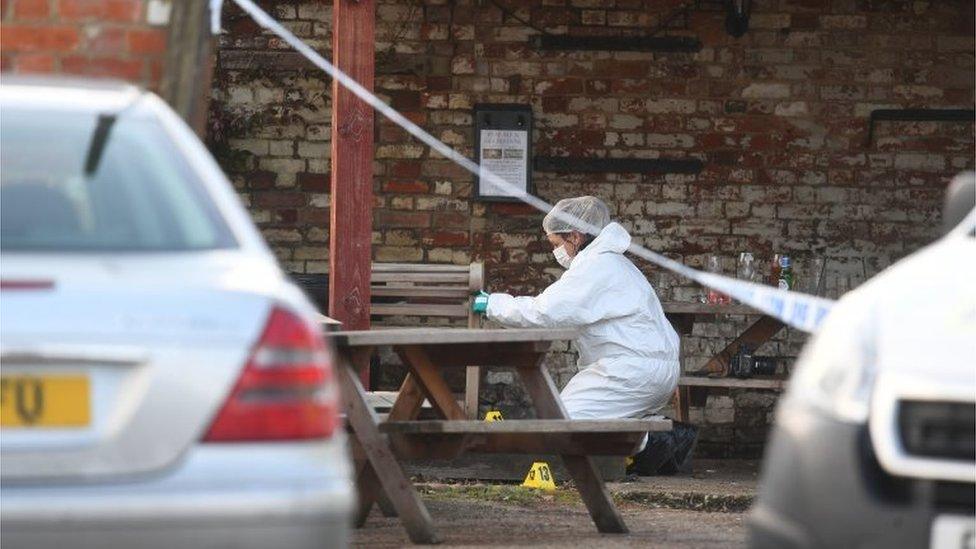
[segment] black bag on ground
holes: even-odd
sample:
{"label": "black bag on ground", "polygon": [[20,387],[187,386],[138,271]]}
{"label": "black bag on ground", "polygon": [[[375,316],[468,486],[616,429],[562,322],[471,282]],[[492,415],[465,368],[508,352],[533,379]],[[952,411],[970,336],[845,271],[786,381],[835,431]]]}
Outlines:
{"label": "black bag on ground", "polygon": [[687,473],[691,472],[691,458],[697,440],[698,428],[688,423],[673,421],[673,427],[671,431],[665,432],[652,432],[648,434],[648,441],[646,447],[634,457],[634,461],[628,472],[637,474],[641,476],[667,475],[673,475],[679,472]]}

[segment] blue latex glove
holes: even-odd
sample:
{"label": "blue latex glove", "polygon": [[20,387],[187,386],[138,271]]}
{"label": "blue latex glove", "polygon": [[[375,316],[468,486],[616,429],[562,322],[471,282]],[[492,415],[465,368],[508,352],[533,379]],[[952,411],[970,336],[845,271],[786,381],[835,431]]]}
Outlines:
{"label": "blue latex glove", "polygon": [[474,294],[473,293],[472,306],[472,312],[483,315],[486,314],[489,298],[489,294],[482,290]]}

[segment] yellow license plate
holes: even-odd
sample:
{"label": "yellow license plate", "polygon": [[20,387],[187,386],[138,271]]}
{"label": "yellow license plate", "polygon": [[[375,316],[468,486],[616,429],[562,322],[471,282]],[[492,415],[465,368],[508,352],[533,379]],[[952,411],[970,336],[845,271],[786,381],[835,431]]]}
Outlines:
{"label": "yellow license plate", "polygon": [[90,383],[87,376],[79,375],[0,375],[0,428],[37,428],[84,427],[90,423]]}

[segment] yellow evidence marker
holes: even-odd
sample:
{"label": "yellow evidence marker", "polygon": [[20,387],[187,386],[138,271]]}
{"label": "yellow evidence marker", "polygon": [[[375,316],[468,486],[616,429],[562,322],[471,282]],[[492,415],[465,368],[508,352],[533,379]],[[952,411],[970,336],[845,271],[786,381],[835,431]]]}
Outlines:
{"label": "yellow evidence marker", "polygon": [[551,470],[548,464],[544,462],[534,462],[524,481],[521,486],[528,488],[538,489],[555,492],[556,488]]}
{"label": "yellow evidence marker", "polygon": [[502,421],[503,417],[501,411],[495,410],[489,410],[486,414],[484,420],[487,422]]}

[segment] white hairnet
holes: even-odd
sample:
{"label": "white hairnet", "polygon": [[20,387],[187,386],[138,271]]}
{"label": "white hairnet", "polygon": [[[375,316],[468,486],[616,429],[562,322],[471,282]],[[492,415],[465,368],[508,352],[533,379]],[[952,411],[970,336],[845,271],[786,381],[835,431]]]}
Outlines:
{"label": "white hairnet", "polygon": [[609,208],[603,201],[596,197],[590,196],[570,198],[561,200],[555,204],[552,210],[543,218],[543,228],[547,235],[558,233],[565,233],[576,230],[581,232],[585,231],[556,216],[553,212],[561,212],[571,216],[602,230],[611,221]]}

